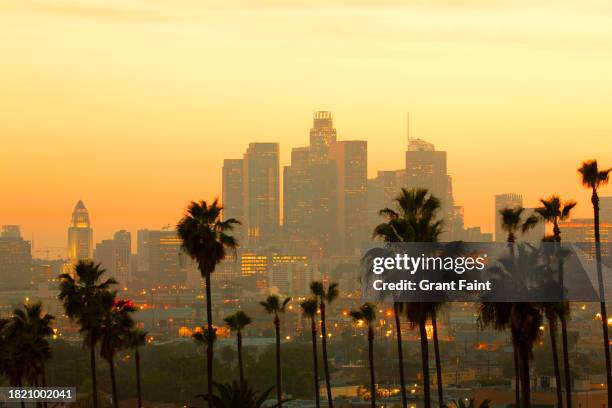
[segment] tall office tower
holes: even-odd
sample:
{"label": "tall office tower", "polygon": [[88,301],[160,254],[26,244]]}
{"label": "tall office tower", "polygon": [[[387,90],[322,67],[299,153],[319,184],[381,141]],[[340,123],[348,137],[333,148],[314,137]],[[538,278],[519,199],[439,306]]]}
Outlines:
{"label": "tall office tower", "polygon": [[601,196],[600,199],[599,203],[600,211],[600,221],[604,221],[607,222],[612,223],[612,196]]}
{"label": "tall office tower", "polygon": [[[562,241],[568,243],[589,243],[591,244],[595,242],[594,235],[594,218],[577,218],[566,221],[560,222],[559,227],[561,231]],[[604,263],[607,267],[612,267],[611,261],[612,251],[612,222],[604,221],[600,221],[600,231],[601,253]],[[595,247],[592,245],[587,245],[582,248],[594,258],[595,256]]]}
{"label": "tall office tower", "polygon": [[244,213],[244,224],[247,235],[247,242],[252,245],[265,245],[278,240],[280,219],[279,184],[279,143],[251,143],[243,157],[243,193],[245,206]]}
{"label": "tall office tower", "polygon": [[131,278],[130,274],[131,252],[131,233],[125,230],[121,230],[115,233],[112,240],[104,240],[97,244],[95,248],[94,259],[104,267],[109,275],[115,278],[123,287],[127,287]]}
{"label": "tall office tower", "polygon": [[73,211],[70,226],[68,230],[68,258],[73,264],[81,260],[89,260],[93,259],[93,232],[91,226],[88,212],[83,202],[79,199]]}
{"label": "tall office tower", "polygon": [[368,236],[367,222],[363,222],[367,219],[367,141],[341,141],[331,144],[329,152],[330,161],[335,162],[337,182],[336,194],[337,204],[337,225],[342,252],[346,254],[353,254],[357,253]]}
{"label": "tall office tower", "polygon": [[332,113],[327,111],[319,111],[314,113],[313,118],[313,126],[310,131],[310,160],[314,163],[320,163],[326,161],[328,157],[330,146],[336,142],[336,130],[333,126]]}
{"label": "tall office tower", "polygon": [[379,215],[379,211],[384,208],[391,208],[395,209],[394,199],[400,194],[401,189],[405,184],[405,170],[394,170],[392,171],[378,171],[377,175],[374,179],[369,179],[367,183],[368,211],[368,222],[369,230],[372,231],[374,227],[385,221],[385,219]]}
{"label": "tall office tower", "polygon": [[29,288],[32,278],[32,266],[31,243],[22,238],[18,226],[10,225],[2,226],[2,231],[0,234],[0,290],[24,290]]}
{"label": "tall office tower", "polygon": [[312,204],[312,187],[313,189],[309,160],[309,147],[292,148],[290,166],[285,166],[283,170],[283,234],[286,242],[303,246],[307,244],[312,237],[312,217],[313,213]]}
{"label": "tall office tower", "polygon": [[194,266],[187,256],[181,248],[181,241],[175,230],[151,230],[146,229],[137,231],[137,248],[138,270],[139,277],[152,286],[160,285],[170,287],[175,287],[184,286],[187,281],[187,274],[194,272]]}
{"label": "tall office tower", "polygon": [[441,201],[442,211],[446,217],[453,205],[452,194],[451,181],[447,171],[447,156],[445,151],[436,151],[434,145],[421,139],[410,139],[407,152],[405,156],[406,170],[406,179],[405,183],[408,188],[424,188]]}
{"label": "tall office tower", "polygon": [[[244,188],[243,179],[244,164],[242,159],[225,159],[223,163],[222,174],[222,193],[223,215],[223,219],[233,218],[243,222],[244,216],[244,201],[243,192]],[[242,242],[242,233],[243,229],[242,225],[236,225],[233,234]]]}

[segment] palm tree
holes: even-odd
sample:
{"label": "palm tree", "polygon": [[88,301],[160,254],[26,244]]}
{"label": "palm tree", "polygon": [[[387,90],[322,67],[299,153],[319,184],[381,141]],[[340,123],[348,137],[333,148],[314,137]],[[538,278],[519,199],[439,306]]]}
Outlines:
{"label": "palm tree", "polygon": [[606,367],[608,407],[612,407],[612,369],[610,353],[610,344],[608,328],[608,322],[603,280],[600,240],[599,198],[598,193],[598,188],[607,184],[609,180],[609,175],[612,169],[603,170],[599,170],[597,160],[582,162],[582,166],[578,170],[582,177],[582,185],[592,190],[591,201],[593,206],[594,218],[594,234],[599,292],[600,298],[600,311],[602,318],[602,327]]}
{"label": "palm tree", "polygon": [[243,365],[242,350],[242,330],[248,325],[252,323],[252,319],[247,314],[240,310],[233,314],[224,318],[224,320],[229,329],[236,332],[237,344],[238,359],[239,369],[239,376],[240,384],[243,384],[245,382],[244,377]]}
{"label": "palm tree", "polygon": [[561,387],[561,377],[559,363],[557,341],[557,324],[559,312],[556,308],[563,305],[562,303],[547,302],[542,304],[543,311],[549,323],[549,332],[553,357],[553,364],[556,383],[556,387],[557,406],[561,408],[563,407],[563,399]]}
{"label": "palm tree", "polygon": [[[553,195],[547,199],[541,199],[541,207],[536,208],[536,212],[547,222],[553,224],[553,241],[559,244],[561,241],[561,232],[559,226],[559,222],[569,218],[572,210],[576,205],[576,202],[571,200],[562,203],[559,196]],[[571,396],[571,375],[569,363],[569,351],[567,331],[567,319],[569,316],[569,307],[565,306],[553,308],[557,312],[561,325],[561,329],[565,386],[566,394],[566,408],[571,408],[572,403]],[[563,278],[563,261],[561,256],[559,256],[558,266],[559,282],[559,286],[564,289]],[[557,245],[560,254],[562,249]]]}
{"label": "palm tree", "polygon": [[[427,321],[431,314],[431,305],[427,303],[410,302],[405,305],[406,313],[407,318],[412,329],[418,327],[420,339],[421,357],[421,361],[423,377],[424,408],[431,408],[431,395],[429,369],[429,357],[428,340],[426,327]],[[440,389],[442,384],[437,384]]]}
{"label": "palm tree", "polygon": [[[539,221],[538,217],[533,214],[527,217],[523,217],[525,210],[522,206],[507,207],[498,211],[501,218],[501,229],[507,233],[506,241],[510,250],[511,257],[515,256],[515,243],[520,233],[523,235],[536,226]],[[511,329],[511,333],[513,350],[513,358],[515,381],[515,406],[520,407],[520,375],[519,368],[520,362],[517,348],[516,329]],[[497,315],[509,318],[512,310],[511,304],[503,303],[493,303],[488,307],[499,308]],[[510,319],[499,327],[499,331],[509,327]],[[552,353],[556,353],[555,349]]]}
{"label": "palm tree", "polygon": [[131,315],[136,309],[132,302],[128,300],[117,300],[115,292],[107,292],[104,297],[105,313],[102,322],[101,330],[100,349],[100,356],[108,362],[111,381],[113,404],[114,408],[118,408],[119,403],[114,365],[114,358],[117,352],[125,348],[127,348],[130,334],[134,327],[135,323]]}
{"label": "palm tree", "polygon": [[[231,383],[223,384],[214,383],[219,395],[200,395],[196,396],[207,400],[215,408],[233,408],[237,407],[246,408],[259,408],[263,407],[273,387],[268,388],[263,393],[259,394],[247,384],[240,384],[235,381]],[[266,405],[266,407],[274,408],[281,407],[286,401],[278,401],[274,406]]]}
{"label": "palm tree", "polygon": [[363,303],[358,310],[353,310],[348,314],[357,322],[365,322],[367,326],[368,350],[370,377],[371,401],[371,407],[376,408],[376,386],[374,362],[374,352],[373,348],[374,334],[373,324],[376,318],[375,304],[367,303]]}
{"label": "palm tree", "polygon": [[110,287],[117,282],[112,278],[102,279],[105,271],[101,266],[90,261],[79,261],[76,265],[74,271],[75,277],[67,273],[59,275],[60,285],[60,293],[58,297],[62,302],[66,315],[80,326],[80,333],[84,334],[84,344],[89,350],[92,381],[92,389],[93,407],[98,408],[98,402],[96,368],[96,346],[100,339],[101,322],[104,312],[102,298],[104,294],[110,291]]}
{"label": "palm tree", "polygon": [[282,399],[282,386],[281,363],[281,347],[280,322],[279,313],[284,312],[287,304],[291,301],[291,297],[287,297],[281,302],[279,296],[275,295],[269,295],[265,301],[260,302],[260,305],[264,308],[267,313],[275,315],[273,321],[275,329],[275,352],[276,374],[276,386],[277,400],[279,403]]}
{"label": "palm tree", "polygon": [[394,318],[396,330],[396,335],[398,354],[398,360],[401,392],[402,402],[402,407],[407,408],[407,398],[405,386],[405,374],[403,362],[403,347],[402,343],[401,322],[400,318],[403,310],[403,302],[393,302],[393,308]]}
{"label": "palm tree", "polygon": [[308,298],[299,303],[304,316],[310,320],[311,326],[311,334],[313,357],[314,385],[316,408],[320,408],[319,388],[318,367],[317,344],[317,327],[315,318],[318,310],[318,300],[315,298]]}
{"label": "palm tree", "polygon": [[330,376],[329,371],[329,364],[327,350],[326,310],[326,305],[331,303],[339,296],[338,283],[330,283],[326,291],[322,281],[313,281],[310,285],[311,293],[319,302],[321,331],[322,339],[322,345],[323,363],[326,385],[328,404],[329,408],[333,408],[333,400],[331,392]]}
{"label": "palm tree", "polygon": [[[510,329],[515,360],[515,372],[519,373],[516,386],[520,391],[519,399],[521,407],[529,407],[531,400],[530,371],[529,367],[533,354],[533,348],[541,333],[542,316],[540,303],[527,302],[510,302],[488,301],[490,295],[494,300],[500,294],[490,293],[480,301],[478,312],[478,323],[480,327],[492,327],[496,330],[503,330]],[[512,289],[518,293],[528,292],[529,282],[533,282],[534,276],[541,275],[543,266],[539,263],[540,251],[529,245],[518,245],[517,250],[505,257],[500,258],[495,265],[489,268],[489,272],[493,275],[505,274],[505,278],[501,280],[500,284],[496,289],[502,293]],[[504,287],[503,282],[513,286]]]}
{"label": "palm tree", "polygon": [[213,341],[215,337],[212,318],[211,275],[217,266],[225,257],[227,249],[234,250],[238,247],[237,239],[228,234],[240,222],[232,218],[225,220],[220,219],[222,208],[216,198],[210,205],[205,201],[191,202],[182,218],[177,225],[177,232],[182,242],[182,248],[190,257],[196,261],[201,274],[205,281],[206,293],[207,333],[203,339],[208,340],[206,344],[207,366],[207,392],[212,396],[213,390]]}
{"label": "palm tree", "polygon": [[145,346],[147,337],[147,332],[142,331],[137,329],[135,329],[127,333],[126,346],[129,348],[134,350],[135,354],[136,381],[137,389],[138,408],[143,408],[142,401],[141,374],[140,369],[141,358],[140,353],[140,347]]}
{"label": "palm tree", "polygon": [[[418,188],[409,190],[402,188],[401,192],[394,200],[396,209],[386,208],[379,211],[379,215],[386,217],[386,222],[379,225],[374,229],[373,236],[389,243],[406,242],[436,242],[442,231],[443,222],[437,219],[437,214],[440,208],[440,201],[426,190]],[[435,303],[422,304],[416,303],[400,304],[394,302],[395,319],[397,338],[402,398],[403,407],[407,408],[407,400],[405,392],[405,385],[403,355],[399,311],[405,308],[412,327],[419,327],[421,334],[421,350],[424,379],[424,388],[425,408],[429,408],[431,403],[429,376],[429,362],[428,341],[426,335],[426,320],[431,317],[436,322],[436,312],[439,306]],[[441,405],[443,401],[443,393],[441,365],[436,333],[435,343],[436,371],[438,383],[438,396]]]}

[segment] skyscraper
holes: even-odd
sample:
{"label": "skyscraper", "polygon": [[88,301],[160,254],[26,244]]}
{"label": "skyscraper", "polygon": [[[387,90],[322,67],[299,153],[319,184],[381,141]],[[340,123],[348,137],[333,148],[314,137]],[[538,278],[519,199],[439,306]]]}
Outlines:
{"label": "skyscraper", "polygon": [[342,251],[346,254],[352,254],[357,252],[368,235],[366,219],[367,219],[367,141],[340,141],[332,144],[329,151],[329,160],[335,163],[337,183],[336,192],[337,206],[337,225]]}
{"label": "skyscraper", "polygon": [[243,176],[244,218],[243,222],[247,236],[247,242],[252,245],[262,245],[278,240],[280,222],[279,177],[279,143],[251,143],[243,157]]}
{"label": "skyscraper", "polygon": [[243,185],[243,168],[244,164],[242,159],[225,159],[223,163],[222,174],[222,191],[223,217],[225,219],[234,218],[240,221],[243,219],[244,210]]}
{"label": "skyscraper", "polygon": [[393,201],[399,194],[401,190],[405,185],[405,170],[394,170],[390,171],[378,171],[376,178],[368,179],[367,186],[368,208],[368,229],[372,232],[374,227],[385,221],[379,214],[379,211],[384,208],[395,208]]}
{"label": "skyscraper", "polygon": [[12,226],[2,226],[2,231],[0,234],[0,290],[23,290],[29,287],[32,276],[32,266],[31,243],[22,238],[18,226],[10,225]]}
{"label": "skyscraper", "polygon": [[71,219],[70,226],[68,230],[68,258],[73,264],[81,260],[93,260],[93,232],[91,226],[88,212],[83,202],[79,200],[74,208]]}
{"label": "skyscraper", "polygon": [[333,126],[333,121],[331,112],[325,111],[316,111],[313,116],[313,127],[310,131],[310,160],[314,163],[318,163],[326,161],[329,153],[330,146],[336,142],[336,130]]}
{"label": "skyscraper", "polygon": [[137,248],[138,270],[139,278],[143,279],[148,283],[152,285],[173,286],[183,286],[187,282],[188,274],[194,270],[193,265],[186,255],[181,249],[181,241],[175,230],[151,230],[145,229],[137,231]]}
{"label": "skyscraper", "polygon": [[131,253],[131,232],[122,230],[115,233],[112,240],[104,240],[96,245],[94,259],[104,267],[109,275],[117,279],[121,285],[126,286],[131,279],[130,273]]}

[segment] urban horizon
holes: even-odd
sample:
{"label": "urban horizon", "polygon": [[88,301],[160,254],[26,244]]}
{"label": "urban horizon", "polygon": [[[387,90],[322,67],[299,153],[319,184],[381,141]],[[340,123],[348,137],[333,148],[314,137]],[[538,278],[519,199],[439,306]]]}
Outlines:
{"label": "urban horizon", "polygon": [[[93,241],[97,242],[111,238],[116,231],[123,230],[134,232],[140,229],[161,229],[174,228],[178,214],[182,213],[189,201],[203,199],[210,201],[217,199],[222,203],[222,174],[223,164],[221,163],[217,171],[218,187],[214,194],[204,193],[195,193],[184,201],[180,207],[176,207],[172,215],[151,214],[146,208],[144,212],[150,217],[150,221],[144,221],[136,226],[134,220],[121,223],[115,220],[126,216],[117,212],[113,214],[83,197],[76,195],[78,201],[83,199],[93,214],[92,225],[94,232]],[[70,206],[66,209],[54,208],[43,212],[42,217],[47,218],[41,223],[32,222],[27,213],[34,209],[24,203],[20,202],[23,207],[16,211],[11,216],[11,211],[3,211],[0,225],[19,225],[24,238],[33,243],[35,257],[42,257],[48,254],[53,258],[65,257],[67,249],[66,244],[66,220],[63,227],[47,228],[48,224],[57,225],[62,222],[55,215],[62,211],[66,212],[66,219],[69,219]],[[535,194],[527,194],[520,190],[503,190],[502,186],[493,188],[486,185],[487,192],[492,192],[487,202],[474,207],[465,206],[460,197],[465,197],[465,185],[472,185],[479,176],[473,175],[468,181],[452,178],[454,203],[462,208],[466,227],[479,227],[482,231],[494,234],[496,225],[493,211],[495,196],[501,194],[521,194],[521,205],[534,208],[538,205],[541,198],[547,197],[547,193]],[[268,141],[280,145],[279,164],[279,225],[284,225],[283,196],[284,175],[282,169],[291,163],[291,157],[285,158],[297,146],[287,146],[283,149],[283,143]],[[592,217],[588,204],[589,195],[579,190],[579,196],[561,196],[576,199],[580,204],[575,211],[574,218],[587,218]],[[444,151],[429,139],[418,135],[411,134],[409,122],[404,118],[405,131],[403,137],[405,150],[410,139],[423,140],[432,144],[437,151]],[[380,172],[395,171],[390,165],[385,168],[371,168],[369,153],[370,147],[374,141],[366,140],[368,152],[368,180],[375,179]],[[102,214],[104,222],[96,222],[96,210]],[[450,163],[454,162],[455,153],[448,151],[447,155]],[[398,169],[405,168],[405,164],[395,158],[390,163],[398,161]],[[339,129],[342,140],[354,140],[356,139],[344,136],[344,132]],[[448,173],[452,177],[452,166],[448,165]],[[241,158],[240,150],[232,158]],[[400,159],[405,155],[401,153],[396,154]],[[258,145],[265,142],[250,142]],[[516,186],[516,183],[508,183],[509,186]],[[222,162],[229,158],[217,159]],[[501,179],[499,185],[507,180]],[[143,202],[136,202],[137,206]],[[307,142],[307,136],[303,139]]]}

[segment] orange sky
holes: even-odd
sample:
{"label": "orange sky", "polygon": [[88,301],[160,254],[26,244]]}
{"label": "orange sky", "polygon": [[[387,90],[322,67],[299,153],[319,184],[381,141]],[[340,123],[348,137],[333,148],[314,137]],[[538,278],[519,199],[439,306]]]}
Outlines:
{"label": "orange sky", "polygon": [[[212,198],[220,193],[220,169],[223,157],[240,157],[250,141],[279,141],[283,164],[287,164],[291,147],[306,145],[313,110],[332,110],[339,139],[368,139],[370,176],[379,170],[404,167],[406,111],[411,111],[412,133],[448,152],[457,203],[465,206],[466,224],[492,230],[494,193],[522,192],[528,205],[554,192],[579,201],[576,215],[589,215],[588,192],[580,187],[575,170],[583,159],[597,157],[602,164],[612,165],[612,4],[607,0],[465,1],[344,0],[340,1],[240,0],[0,0],[0,181],[0,224],[19,223],[28,239],[34,234],[37,248],[64,246],[71,209],[82,198],[90,211],[96,243],[122,228],[158,227],[176,222],[189,199]],[[612,195],[612,186],[604,194]]]}

